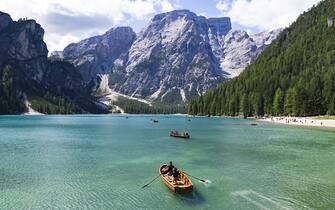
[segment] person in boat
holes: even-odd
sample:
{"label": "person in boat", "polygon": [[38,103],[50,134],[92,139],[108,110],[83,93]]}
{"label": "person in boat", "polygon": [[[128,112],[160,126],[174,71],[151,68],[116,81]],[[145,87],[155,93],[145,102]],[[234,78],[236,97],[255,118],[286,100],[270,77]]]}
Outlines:
{"label": "person in boat", "polygon": [[176,183],[179,179],[179,176],[180,174],[177,168],[175,166],[173,169],[172,175],[174,183],[175,181]]}
{"label": "person in boat", "polygon": [[171,130],[170,135],[174,136],[178,136],[179,135],[178,131],[172,131]]}
{"label": "person in boat", "polygon": [[173,173],[173,171],[175,167],[173,166],[172,161],[170,161],[168,166],[167,167],[167,173],[170,177]]}
{"label": "person in boat", "polygon": [[189,135],[187,131],[186,133],[185,131],[184,136],[188,137]]}
{"label": "person in boat", "polygon": [[168,176],[172,176],[174,166],[173,165],[171,160],[167,166],[166,164],[166,166],[163,170],[163,174],[167,174]]}

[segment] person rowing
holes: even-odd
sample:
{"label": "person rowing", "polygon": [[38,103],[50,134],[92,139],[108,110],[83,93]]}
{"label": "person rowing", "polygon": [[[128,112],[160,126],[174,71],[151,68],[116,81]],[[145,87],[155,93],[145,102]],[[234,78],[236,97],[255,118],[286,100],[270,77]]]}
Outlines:
{"label": "person rowing", "polygon": [[171,160],[167,166],[166,164],[166,166],[163,170],[163,172],[169,176],[172,176],[174,167],[172,163],[172,162]]}
{"label": "person rowing", "polygon": [[179,176],[180,174],[177,168],[175,166],[173,169],[172,175],[174,183],[177,183],[178,179],[179,181]]}
{"label": "person rowing", "polygon": [[173,172],[174,167],[175,168],[172,163],[172,161],[170,161],[168,167],[167,165],[168,171],[167,169],[168,176],[171,176]]}

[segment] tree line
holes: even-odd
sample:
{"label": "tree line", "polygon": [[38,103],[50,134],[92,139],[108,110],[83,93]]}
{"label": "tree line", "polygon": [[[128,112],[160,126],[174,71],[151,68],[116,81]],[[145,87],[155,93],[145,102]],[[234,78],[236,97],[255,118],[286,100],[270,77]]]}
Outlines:
{"label": "tree line", "polygon": [[42,96],[44,97],[32,97],[30,100],[32,108],[36,111],[41,113],[48,114],[73,114],[78,113],[78,111],[73,103],[67,101],[62,97],[53,95],[48,92],[47,92]]}
{"label": "tree line", "polygon": [[172,105],[160,103],[153,103],[152,106],[148,106],[150,105],[135,100],[131,100],[124,97],[118,97],[118,100],[113,102],[113,106],[114,105],[121,107],[126,113],[133,114],[168,114],[183,113],[187,113],[187,107],[184,105]]}

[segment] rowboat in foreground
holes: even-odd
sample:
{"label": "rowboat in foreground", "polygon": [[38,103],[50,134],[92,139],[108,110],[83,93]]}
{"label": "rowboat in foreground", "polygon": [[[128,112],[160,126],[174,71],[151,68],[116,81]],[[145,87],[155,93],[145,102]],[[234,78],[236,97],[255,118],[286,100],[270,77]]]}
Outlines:
{"label": "rowboat in foreground", "polygon": [[191,136],[187,133],[189,132],[185,132],[181,133],[177,131],[171,131],[170,134],[171,137],[182,138],[189,139],[190,137]]}
{"label": "rowboat in foreground", "polygon": [[179,170],[180,176],[179,174],[179,178],[175,181],[174,182],[172,176],[168,176],[166,169],[167,165],[165,164],[160,167],[159,172],[164,183],[169,189],[176,193],[185,194],[189,193],[192,191],[193,187],[193,185],[191,181],[186,175],[185,173]]}

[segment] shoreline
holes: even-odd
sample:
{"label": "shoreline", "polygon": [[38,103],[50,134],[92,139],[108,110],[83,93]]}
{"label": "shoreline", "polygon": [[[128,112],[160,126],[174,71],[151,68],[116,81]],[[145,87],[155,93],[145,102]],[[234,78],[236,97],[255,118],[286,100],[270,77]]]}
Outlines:
{"label": "shoreline", "polygon": [[263,118],[257,119],[257,121],[273,123],[278,124],[290,125],[295,126],[311,127],[328,128],[335,128],[335,120],[323,119],[315,119],[315,117],[269,117],[267,118]]}

